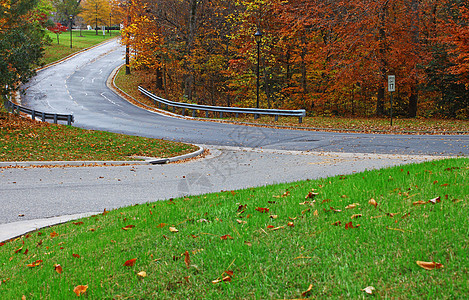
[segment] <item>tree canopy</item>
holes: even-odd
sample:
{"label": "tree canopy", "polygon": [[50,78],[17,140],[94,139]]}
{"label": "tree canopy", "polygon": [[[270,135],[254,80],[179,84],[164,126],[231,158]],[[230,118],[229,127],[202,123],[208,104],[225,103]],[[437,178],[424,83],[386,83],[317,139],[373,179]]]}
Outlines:
{"label": "tree canopy", "polygon": [[8,0],[0,0],[0,91],[2,95],[7,95],[17,89],[18,82],[25,82],[35,74],[34,68],[39,60],[43,55],[44,27],[47,21],[47,15],[38,9],[37,10],[38,0],[20,0],[16,1]]}
{"label": "tree canopy", "polygon": [[253,35],[259,29],[263,34],[261,44],[261,106],[268,108],[304,108],[311,114],[342,115],[386,115],[390,109],[387,89],[387,75],[395,75],[397,88],[394,94],[394,109],[400,116],[435,115],[464,118],[469,117],[469,45],[469,12],[466,2],[458,0],[362,0],[340,1],[310,0],[219,0],[209,1],[187,0],[128,0],[119,4],[130,21],[124,33],[123,41],[133,48],[133,66],[153,75],[155,88],[178,100],[184,99],[202,104],[253,106],[255,99],[257,48]]}

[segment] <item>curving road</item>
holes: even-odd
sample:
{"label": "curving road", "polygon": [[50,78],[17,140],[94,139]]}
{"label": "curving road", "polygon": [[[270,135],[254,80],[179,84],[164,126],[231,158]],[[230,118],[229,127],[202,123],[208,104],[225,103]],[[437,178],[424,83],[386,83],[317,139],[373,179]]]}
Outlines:
{"label": "curving road", "polygon": [[25,87],[26,92],[21,102],[26,106],[39,110],[74,114],[75,120],[74,126],[90,129],[97,129],[135,135],[200,144],[249,147],[271,149],[311,151],[324,151],[354,153],[419,154],[434,155],[469,155],[469,136],[413,136],[317,132],[259,128],[199,121],[178,119],[146,111],[130,104],[107,88],[105,82],[113,70],[123,63],[123,48],[114,40],[78,55],[55,66],[43,70]]}
{"label": "curving road", "polygon": [[0,241],[20,235],[31,230],[78,217],[65,215],[89,213],[139,203],[187,195],[237,189],[276,183],[353,173],[383,167],[436,159],[441,155],[469,155],[469,136],[407,136],[327,133],[259,128],[172,118],[143,110],[128,103],[108,89],[105,83],[112,70],[123,62],[123,48],[113,41],[77,55],[68,60],[42,71],[27,85],[22,101],[24,105],[38,110],[74,114],[77,126],[90,129],[97,129],[129,134],[209,145],[211,155],[204,159],[195,160],[188,163],[150,166],[6,169],[0,169]]}

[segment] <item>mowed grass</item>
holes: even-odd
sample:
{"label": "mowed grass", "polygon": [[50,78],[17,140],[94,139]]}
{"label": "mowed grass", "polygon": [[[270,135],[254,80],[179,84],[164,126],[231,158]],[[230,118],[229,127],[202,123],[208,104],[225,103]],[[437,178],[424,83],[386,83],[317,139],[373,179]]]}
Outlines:
{"label": "mowed grass", "polygon": [[81,30],[81,37],[79,29],[72,32],[72,48],[70,48],[70,32],[65,32],[59,35],[59,45],[57,42],[57,35],[49,31],[48,30],[48,34],[52,41],[51,44],[46,46],[44,56],[41,63],[48,64],[54,62],[74,53],[84,49],[100,43],[115,37],[120,36],[120,31],[113,31],[109,35],[106,30],[106,36],[103,36],[102,31],[98,31],[98,36],[95,31]]}
{"label": "mowed grass", "polygon": [[159,158],[175,156],[195,151],[198,147],[182,143],[117,134],[107,132],[87,130],[69,126],[52,124],[39,122],[26,118],[0,111],[0,161],[58,161],[63,160],[67,161],[86,160],[111,161],[115,160],[119,161],[138,160],[133,156],[155,157]]}
{"label": "mowed grass", "polygon": [[[389,118],[380,118],[374,117],[370,118],[354,117],[326,117],[322,116],[308,117],[303,118],[303,122],[300,124],[297,117],[280,117],[276,122],[274,116],[262,116],[258,119],[254,119],[253,115],[240,114],[238,118],[234,118],[234,114],[224,114],[223,121],[244,123],[251,124],[256,124],[260,126],[276,126],[305,129],[310,130],[345,132],[380,133],[387,134],[454,134],[469,133],[469,120],[459,120],[427,118],[394,118],[392,127]],[[119,88],[139,101],[149,106],[158,107],[149,98],[141,94],[138,90],[138,85],[146,85],[149,76],[142,72],[134,71],[129,75],[126,76],[122,67],[115,79],[115,83]],[[205,111],[198,111],[196,115],[201,118],[205,118]],[[220,118],[218,114],[210,113],[208,117],[216,119]],[[182,114],[181,109],[177,108],[175,112]],[[174,101],[180,101],[177,99],[167,99]],[[192,115],[191,111],[185,115]]]}
{"label": "mowed grass", "polygon": [[[362,289],[374,286],[373,297],[386,298],[464,299],[469,288],[469,237],[468,233],[469,159],[459,158],[397,167],[343,176],[181,198],[127,207],[32,233],[5,244],[0,249],[0,293],[4,299],[18,299],[25,295],[26,299],[68,299],[76,296],[72,290],[79,285],[87,286],[84,297],[88,299],[221,299],[361,298],[370,297]],[[427,270],[416,264],[417,260],[442,264],[442,268]],[[60,275],[56,270],[57,263],[63,269]],[[377,207],[369,203],[372,198],[376,201]]]}

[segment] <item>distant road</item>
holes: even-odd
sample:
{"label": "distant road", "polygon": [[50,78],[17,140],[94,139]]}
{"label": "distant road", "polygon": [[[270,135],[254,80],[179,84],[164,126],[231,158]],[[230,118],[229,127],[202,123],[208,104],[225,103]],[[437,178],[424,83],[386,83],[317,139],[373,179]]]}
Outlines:
{"label": "distant road", "polygon": [[22,100],[24,105],[38,110],[74,114],[75,118],[74,126],[163,139],[209,145],[234,146],[283,150],[324,151],[358,153],[416,154],[437,155],[469,155],[469,136],[419,136],[317,132],[280,129],[272,129],[180,119],[160,115],[131,105],[106,87],[105,82],[113,70],[123,62],[124,50],[117,41],[113,40],[40,72],[26,87],[26,93]]}

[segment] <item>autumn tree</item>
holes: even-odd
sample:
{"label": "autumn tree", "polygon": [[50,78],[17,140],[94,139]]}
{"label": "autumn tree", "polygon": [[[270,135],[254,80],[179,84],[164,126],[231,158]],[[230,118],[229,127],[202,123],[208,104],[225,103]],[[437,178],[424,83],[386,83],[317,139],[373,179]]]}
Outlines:
{"label": "autumn tree", "polygon": [[110,7],[110,2],[107,0],[82,0],[81,6],[82,12],[78,15],[84,19],[86,23],[95,25],[96,35],[98,35],[98,25],[106,26],[109,19]]}

